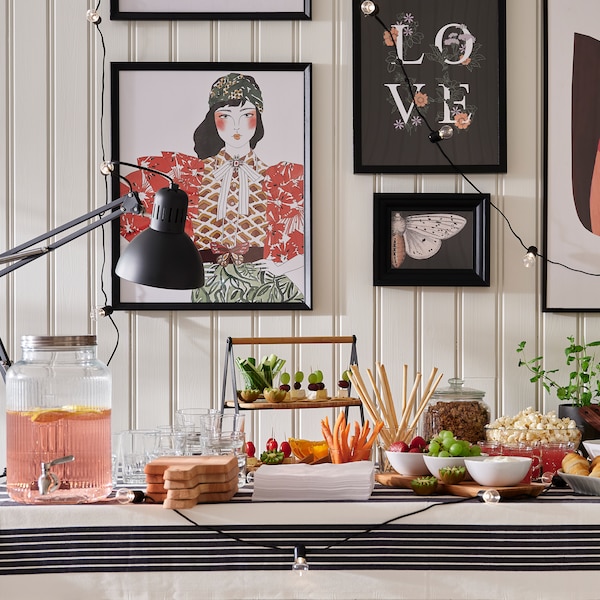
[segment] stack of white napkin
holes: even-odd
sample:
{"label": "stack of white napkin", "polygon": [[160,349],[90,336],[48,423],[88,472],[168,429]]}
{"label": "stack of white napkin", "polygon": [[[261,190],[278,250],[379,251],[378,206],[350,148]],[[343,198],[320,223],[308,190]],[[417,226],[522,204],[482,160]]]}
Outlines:
{"label": "stack of white napkin", "polygon": [[368,500],[373,490],[374,484],[375,464],[370,461],[358,461],[344,464],[325,463],[314,465],[300,463],[283,465],[263,465],[255,472],[253,497],[253,501],[322,501],[343,500],[364,501]]}

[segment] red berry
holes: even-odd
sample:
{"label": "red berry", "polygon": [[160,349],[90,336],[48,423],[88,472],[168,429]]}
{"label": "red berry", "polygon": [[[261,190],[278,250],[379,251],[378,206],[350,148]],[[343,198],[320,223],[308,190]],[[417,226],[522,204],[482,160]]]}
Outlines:
{"label": "red berry", "polygon": [[246,453],[248,457],[253,458],[255,455],[256,449],[254,443],[250,441],[246,443]]}
{"label": "red berry", "polygon": [[415,436],[412,440],[409,445],[410,448],[417,448],[421,449],[427,446],[427,443],[424,438],[420,436]]}
{"label": "red berry", "polygon": [[290,444],[286,441],[283,441],[280,445],[279,450],[283,453],[285,458],[287,458],[290,456],[292,452]]}
{"label": "red berry", "polygon": [[409,449],[409,453],[421,453],[423,452],[422,448],[418,447],[414,447]]}
{"label": "red berry", "polygon": [[291,389],[289,384],[281,384],[279,387],[279,389],[287,392],[288,391]]}
{"label": "red berry", "polygon": [[344,380],[339,380],[338,385],[340,388],[344,389],[349,388],[350,383]]}
{"label": "red berry", "polygon": [[269,452],[276,452],[278,449],[278,442],[274,439],[276,438],[269,438],[266,443],[266,450]]}
{"label": "red berry", "polygon": [[409,450],[409,445],[402,441],[398,441],[392,443],[389,448],[389,451],[394,452],[408,452]]}
{"label": "red berry", "polygon": [[293,387],[294,387],[295,390],[297,390],[301,389],[301,383],[299,382],[295,382]]}

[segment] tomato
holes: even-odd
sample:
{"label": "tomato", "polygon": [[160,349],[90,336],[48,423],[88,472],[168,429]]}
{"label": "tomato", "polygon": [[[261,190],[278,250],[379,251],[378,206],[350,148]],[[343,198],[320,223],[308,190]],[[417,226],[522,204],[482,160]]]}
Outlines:
{"label": "tomato", "polygon": [[246,452],[247,456],[251,458],[255,457],[256,448],[252,441],[250,441],[246,443]]}
{"label": "tomato", "polygon": [[280,445],[279,451],[283,452],[285,458],[287,458],[291,455],[292,451],[290,444],[286,441],[283,441]]}
{"label": "tomato", "polygon": [[276,452],[278,449],[278,443],[275,438],[269,438],[266,443],[266,450],[270,452]]}

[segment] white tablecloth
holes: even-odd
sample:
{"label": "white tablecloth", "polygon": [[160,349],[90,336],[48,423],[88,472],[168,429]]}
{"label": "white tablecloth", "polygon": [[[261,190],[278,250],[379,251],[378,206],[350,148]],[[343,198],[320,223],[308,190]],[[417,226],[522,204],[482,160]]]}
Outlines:
{"label": "white tablecloth", "polygon": [[[164,509],[161,505],[121,505],[112,503],[72,506],[24,506],[0,499],[0,597],[6,600],[41,597],[49,599],[225,599],[456,599],[583,600],[600,598],[596,582],[600,564],[600,498],[575,496],[566,491],[550,490],[537,498],[525,498],[488,506],[479,500],[445,496],[417,497],[410,491],[377,487],[369,502],[258,503],[250,500],[251,489],[241,491],[230,503],[203,505],[177,512]],[[302,578],[291,571],[294,545],[305,545],[310,569]]]}

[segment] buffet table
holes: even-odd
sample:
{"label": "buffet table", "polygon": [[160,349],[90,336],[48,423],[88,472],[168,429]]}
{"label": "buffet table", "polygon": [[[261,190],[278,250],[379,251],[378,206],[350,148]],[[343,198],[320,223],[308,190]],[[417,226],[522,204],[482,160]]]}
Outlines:
{"label": "buffet table", "polygon": [[[597,573],[600,568],[600,497],[574,495],[568,490],[550,488],[537,497],[521,497],[490,505],[476,498],[436,495],[421,498],[408,489],[387,488],[377,484],[369,502],[252,502],[252,487],[242,489],[229,503],[205,504],[181,511],[166,510],[159,504],[119,504],[112,500],[92,505],[60,506],[29,506],[12,503],[0,485],[0,594],[1,598],[98,599],[328,599],[516,599],[598,599]],[[310,570],[301,576],[291,570],[295,545],[305,545]]]}

